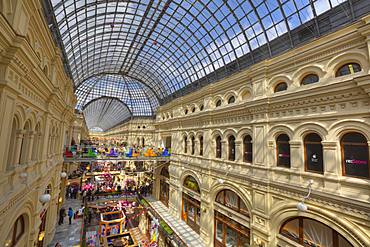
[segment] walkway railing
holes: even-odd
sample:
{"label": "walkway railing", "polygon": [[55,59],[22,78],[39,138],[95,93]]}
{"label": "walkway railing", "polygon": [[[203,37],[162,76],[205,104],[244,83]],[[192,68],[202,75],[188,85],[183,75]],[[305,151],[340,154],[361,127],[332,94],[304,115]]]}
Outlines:
{"label": "walkway railing", "polygon": [[170,157],[169,156],[165,157],[147,157],[143,156],[131,157],[122,156],[114,157],[83,157],[82,155],[78,155],[70,157],[68,157],[64,155],[64,162],[68,163],[69,162],[85,162],[104,161],[152,161],[169,161]]}

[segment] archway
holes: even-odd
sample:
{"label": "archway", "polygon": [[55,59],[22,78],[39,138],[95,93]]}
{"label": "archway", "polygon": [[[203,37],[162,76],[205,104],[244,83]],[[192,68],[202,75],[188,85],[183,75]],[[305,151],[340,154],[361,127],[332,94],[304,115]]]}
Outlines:
{"label": "archway", "polygon": [[233,191],[229,189],[225,189],[218,192],[214,202],[214,227],[215,231],[214,238],[214,247],[239,246],[249,246],[251,241],[250,236],[250,213],[247,205],[239,195]]}
{"label": "archway", "polygon": [[200,198],[200,188],[198,182],[193,176],[189,175],[184,179],[183,185],[182,202],[182,218],[192,229],[198,233],[200,233],[200,219],[201,215]]}
{"label": "archway", "polygon": [[164,166],[161,170],[160,175],[160,190],[159,194],[160,194],[159,198],[162,203],[167,207],[168,207],[169,199],[169,180],[170,176],[169,175],[168,166]]}
{"label": "archway", "polygon": [[284,222],[280,228],[279,232],[280,236],[283,236],[281,240],[289,239],[303,246],[322,246],[345,247],[352,247],[353,245],[339,233],[335,230],[329,226],[317,220],[306,217],[300,217],[291,218]]}

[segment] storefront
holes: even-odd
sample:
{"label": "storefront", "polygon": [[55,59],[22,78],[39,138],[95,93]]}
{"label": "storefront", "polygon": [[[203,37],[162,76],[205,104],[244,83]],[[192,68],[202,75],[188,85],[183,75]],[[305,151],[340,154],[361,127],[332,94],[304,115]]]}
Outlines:
{"label": "storefront", "polygon": [[288,239],[295,242],[300,245],[305,246],[321,246],[344,247],[352,247],[353,245],[343,236],[335,230],[328,226],[316,220],[305,217],[294,217],[296,218],[291,218],[284,222],[281,227],[279,233],[280,231],[278,246],[285,246],[288,241]]}
{"label": "storefront", "polygon": [[215,206],[214,217],[214,243],[215,247],[224,247],[229,246],[242,247],[246,247],[250,246],[250,239],[249,218],[250,220],[249,212],[246,205],[240,197],[234,192],[230,190],[221,190],[217,195],[214,206]]}
{"label": "storefront", "polygon": [[161,170],[160,177],[160,201],[167,207],[168,207],[169,197],[169,177],[168,166],[164,166]]}
{"label": "storefront", "polygon": [[201,215],[200,198],[200,189],[198,184],[194,177],[190,176],[187,176],[184,181],[183,187],[182,200],[182,220],[184,220],[195,232],[199,233],[200,231],[200,219]]}

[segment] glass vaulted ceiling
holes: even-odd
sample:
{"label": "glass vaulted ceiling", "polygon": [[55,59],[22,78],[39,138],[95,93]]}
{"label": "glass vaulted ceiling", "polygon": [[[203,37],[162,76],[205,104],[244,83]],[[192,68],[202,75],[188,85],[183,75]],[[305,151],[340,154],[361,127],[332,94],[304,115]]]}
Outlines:
{"label": "glass vaulted ceiling", "polygon": [[93,100],[88,103],[82,110],[85,117],[86,123],[90,131],[105,131],[115,126],[124,121],[128,120],[132,115],[130,109],[121,101],[115,98],[102,97]]}
{"label": "glass vaulted ceiling", "polygon": [[[161,101],[185,88],[191,83],[205,78],[209,81],[213,80],[212,74],[232,63],[236,63],[239,68],[243,57],[247,57],[249,65],[259,61],[258,57],[266,58],[276,54],[275,50],[285,50],[293,47],[297,42],[292,37],[296,28],[309,24],[307,36],[317,37],[320,33],[320,24],[317,17],[336,7],[345,14],[343,19],[354,20],[352,4],[340,4],[346,0],[197,0],[148,0],[138,1],[86,0],[45,0],[48,7],[47,14],[49,24],[63,49],[69,71],[75,84],[78,101],[78,107],[82,107],[94,98],[96,94],[121,98],[119,94],[128,94],[118,90],[128,90],[132,96],[137,90],[149,96],[154,94]],[[145,107],[135,100],[136,105],[126,104],[135,115],[135,108]],[[130,81],[135,81],[137,87],[121,86],[121,82]],[[153,113],[157,104],[150,104],[151,110],[141,109],[137,112]],[[274,41],[283,36],[287,36],[278,49]],[[326,31],[337,24],[330,22],[330,27],[324,23]],[[256,51],[264,47],[265,56]],[[101,79],[103,73],[105,79]]]}

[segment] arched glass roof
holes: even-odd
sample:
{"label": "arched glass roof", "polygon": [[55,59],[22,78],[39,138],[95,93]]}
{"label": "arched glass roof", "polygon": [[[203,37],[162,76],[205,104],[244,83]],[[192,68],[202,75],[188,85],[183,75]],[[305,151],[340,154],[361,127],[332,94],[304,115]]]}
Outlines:
{"label": "arched glass roof", "polygon": [[105,131],[131,118],[132,114],[129,108],[121,101],[115,98],[101,97],[102,98],[97,98],[89,102],[82,110],[85,117],[86,123],[90,131],[95,131],[95,132],[100,130]]}
{"label": "arched glass roof", "polygon": [[150,116],[154,115],[156,109],[159,105],[157,92],[151,89],[143,83],[129,77],[116,74],[100,74],[100,75],[91,77],[87,79],[77,87],[75,92],[77,96],[77,109],[81,110],[86,105],[93,100],[102,97],[113,97],[122,101],[129,109],[133,116]]}
{"label": "arched glass roof", "polygon": [[[80,92],[90,87],[92,78],[98,78],[102,74],[119,74],[145,84],[151,91],[156,93],[161,103],[201,86],[224,77],[239,70],[292,48],[301,43],[317,37],[354,20],[369,11],[368,0],[263,0],[165,0],[126,1],[98,0],[44,0],[46,14],[50,28],[63,50],[67,69],[75,83],[80,104],[87,103],[92,96],[81,96]],[[120,78],[118,75],[111,78]]]}

